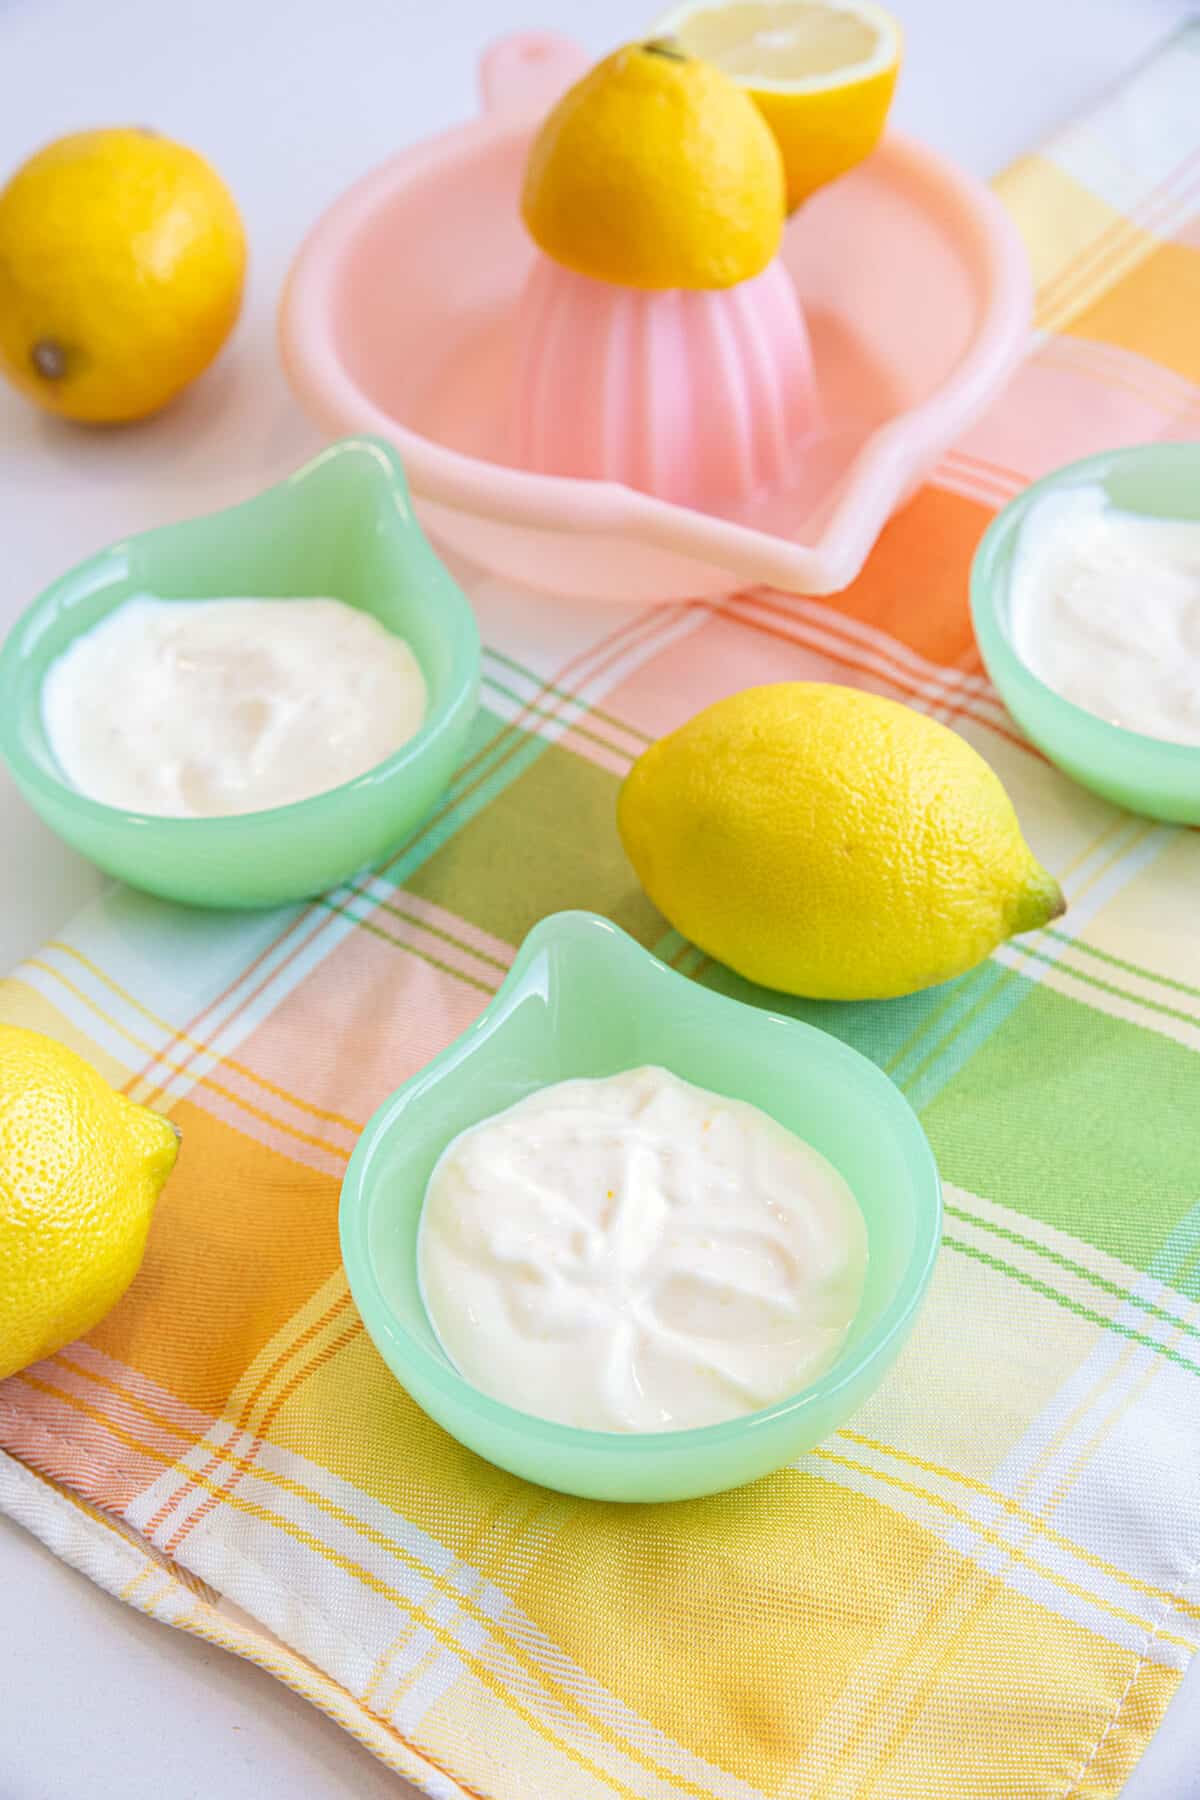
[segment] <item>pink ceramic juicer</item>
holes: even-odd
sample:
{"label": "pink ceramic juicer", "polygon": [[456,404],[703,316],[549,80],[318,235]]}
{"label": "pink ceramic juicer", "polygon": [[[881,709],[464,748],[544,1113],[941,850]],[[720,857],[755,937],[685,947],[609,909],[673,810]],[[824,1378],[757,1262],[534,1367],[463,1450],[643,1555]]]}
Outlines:
{"label": "pink ceramic juicer", "polygon": [[[490,47],[481,61],[482,115],[434,139],[403,148],[344,193],[314,227],[294,265],[280,307],[284,369],[307,414],[329,435],[378,434],[402,453],[421,520],[446,549],[508,582],[546,595],[552,604],[662,605],[763,584],[809,596],[837,593],[856,577],[886,520],[1000,393],[1027,349],[1032,289],[1027,255],[1000,204],[985,187],[924,146],[892,132],[860,167],[818,192],[789,218],[779,252],[812,342],[823,417],[808,434],[794,381],[785,410],[795,427],[792,478],[747,501],[692,505],[616,480],[544,473],[528,464],[546,455],[545,438],[518,461],[511,449],[514,433],[528,438],[544,404],[523,400],[537,356],[528,346],[534,310],[533,248],[521,220],[522,185],[533,143],[550,107],[584,74],[589,59],[579,47],[552,35],[523,33]],[[546,347],[542,364],[562,368],[560,412],[569,414],[585,381],[582,332],[570,354]],[[671,412],[656,404],[655,468],[665,470],[685,401],[672,383]],[[729,408],[709,357],[701,434],[724,452],[717,421]],[[627,406],[593,414],[592,437],[626,441]],[[740,433],[732,432],[731,475],[744,481]],[[670,288],[632,296],[631,313],[641,300],[673,304]],[[548,420],[557,445],[577,420]],[[620,289],[603,297],[614,312],[631,299]],[[693,300],[736,301],[734,287]],[[725,479],[717,457],[704,480]]]}
{"label": "pink ceramic juicer", "polygon": [[573,272],[539,252],[520,299],[511,405],[511,459],[530,472],[619,482],[660,499],[697,508],[740,504],[761,491],[788,485],[804,441],[817,433],[819,421],[813,357],[793,279],[778,256],[758,275],[726,289],[632,289]]}

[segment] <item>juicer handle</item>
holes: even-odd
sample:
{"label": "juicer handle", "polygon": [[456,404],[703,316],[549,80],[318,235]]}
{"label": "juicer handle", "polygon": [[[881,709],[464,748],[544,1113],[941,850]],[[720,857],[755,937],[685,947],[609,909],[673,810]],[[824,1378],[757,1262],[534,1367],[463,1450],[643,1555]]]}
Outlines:
{"label": "juicer handle", "polygon": [[479,83],[484,109],[486,113],[514,116],[543,113],[583,73],[591,60],[586,51],[572,40],[552,32],[527,32],[508,36],[487,47],[480,60]]}

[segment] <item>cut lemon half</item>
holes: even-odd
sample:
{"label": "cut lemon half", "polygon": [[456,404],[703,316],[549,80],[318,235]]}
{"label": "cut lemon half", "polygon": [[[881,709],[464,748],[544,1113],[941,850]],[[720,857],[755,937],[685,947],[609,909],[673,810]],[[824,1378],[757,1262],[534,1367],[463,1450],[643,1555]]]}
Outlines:
{"label": "cut lemon half", "polygon": [[707,60],[692,57],[678,45],[652,42],[627,45],[598,64],[561,98],[537,131],[527,159],[521,217],[542,252],[566,267],[596,280],[643,289],[720,289],[746,281],[764,270],[778,249],[785,218],[785,183],[780,152],[773,134],[746,89]]}
{"label": "cut lemon half", "polygon": [[717,66],[749,91],[776,137],[784,161],[789,209],[864,159],[877,143],[887,118],[902,54],[902,32],[894,16],[868,0],[685,0],[657,23],[657,35],[675,40],[682,49]]}

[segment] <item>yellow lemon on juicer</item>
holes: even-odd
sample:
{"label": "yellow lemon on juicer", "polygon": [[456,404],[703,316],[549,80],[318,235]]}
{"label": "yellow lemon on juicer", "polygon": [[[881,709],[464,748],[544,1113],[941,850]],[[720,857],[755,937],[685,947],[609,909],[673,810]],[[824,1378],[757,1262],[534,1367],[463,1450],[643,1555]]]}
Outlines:
{"label": "yellow lemon on juicer", "polygon": [[28,159],[0,192],[0,370],[38,406],[75,420],[106,424],[134,420],[159,410],[209,365],[231,332],[241,305],[246,259],[245,236],[236,204],[221,178],[197,152],[145,128],[118,128],[78,132],[55,141]]}
{"label": "yellow lemon on juicer", "polygon": [[88,1063],[52,1038],[18,1027],[0,1024],[0,1379],[50,1354],[92,1328],[122,1296],[140,1266],[154,1204],[177,1158],[178,1134],[171,1122],[116,1093]]}
{"label": "yellow lemon on juicer", "polygon": [[767,266],[779,246],[784,220],[784,180],[780,152],[758,109],[733,79],[676,46],[653,41],[625,46],[597,65],[555,105],[536,136],[528,159],[522,202],[523,220],[536,243],[550,258],[585,276],[640,289],[721,289],[752,278]]}
{"label": "yellow lemon on juicer", "polygon": [[863,161],[879,140],[891,105],[902,54],[902,33],[896,18],[870,0],[684,0],[660,21],[658,31],[690,54],[710,60],[750,93],[778,141],[786,171],[788,209],[794,210],[810,194]]}
{"label": "yellow lemon on juicer", "polygon": [[994,772],[960,736],[907,706],[858,690],[831,684],[797,682],[748,689],[714,704],[643,753],[620,790],[618,824],[626,850],[650,899],[677,930],[711,956],[754,982],[795,995],[845,1000],[905,995],[966,972],[1012,935],[1042,927],[1065,910],[1061,891],[1024,842],[1012,804]]}

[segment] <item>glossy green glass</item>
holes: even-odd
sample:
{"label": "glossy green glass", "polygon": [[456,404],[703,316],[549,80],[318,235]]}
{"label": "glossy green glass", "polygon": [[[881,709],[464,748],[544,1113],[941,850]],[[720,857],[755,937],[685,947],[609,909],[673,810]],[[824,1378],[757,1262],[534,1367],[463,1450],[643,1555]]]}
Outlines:
{"label": "glossy green glass", "polygon": [[1032,504],[1049,491],[1091,483],[1102,484],[1116,506],[1150,516],[1200,521],[1200,443],[1160,443],[1104,452],[1062,467],[1032,485],[999,513],[982,539],[972,562],[970,589],[974,630],[988,674],[1018,724],[1049,758],[1076,780],[1121,807],[1161,820],[1200,825],[1200,748],[1163,741],[1119,727],[1071,703],[1043,683],[1016,653],[1011,640],[1010,581],[1017,536]]}
{"label": "glossy green glass", "polygon": [[[394,850],[434,804],[456,768],[477,706],[480,656],[477,626],[466,598],[431,548],[413,514],[400,459],[384,442],[363,438],[338,442],[285,481],[240,506],[128,539],[78,565],[47,589],[15,624],[0,653],[0,750],[25,798],[53,830],[110,874],[163,897],[209,907],[259,907],[296,900],[330,888]],[[143,815],[102,804],[78,792],[61,774],[42,728],[41,687],[50,663],[76,638],[131,596],[146,593],[168,600],[221,596],[283,598],[326,594],[367,611],[410,644],[428,682],[429,711],[421,730],[391,757],[355,780],[299,803],[238,816],[196,819]]]}
{"label": "glossy green glass", "polygon": [[[910,1329],[931,1273],[941,1231],[941,1186],[930,1146],[909,1104],[877,1066],[820,1030],[717,995],[673,972],[604,918],[578,912],[547,918],[529,934],[497,996],[471,1029],[380,1106],[354,1151],[343,1183],[340,1216],[341,1247],[351,1291],[379,1352],[415,1400],[451,1434],[482,1456],[528,1480],[583,1497],[629,1501],[673,1501],[734,1487],[784,1465],[839,1426],[879,1384]],[[461,1131],[545,1085],[567,1078],[606,1076],[644,1064],[660,1064],[693,1083],[757,1105],[818,1148],[844,1175],[865,1213],[870,1259],[861,1307],[836,1364],[814,1385],[764,1410],[714,1426],[653,1434],[606,1433],[563,1426],[514,1410],[478,1390],[458,1374],[439,1345],[420,1299],[416,1266],[417,1229],[428,1179],[441,1150]]]}

